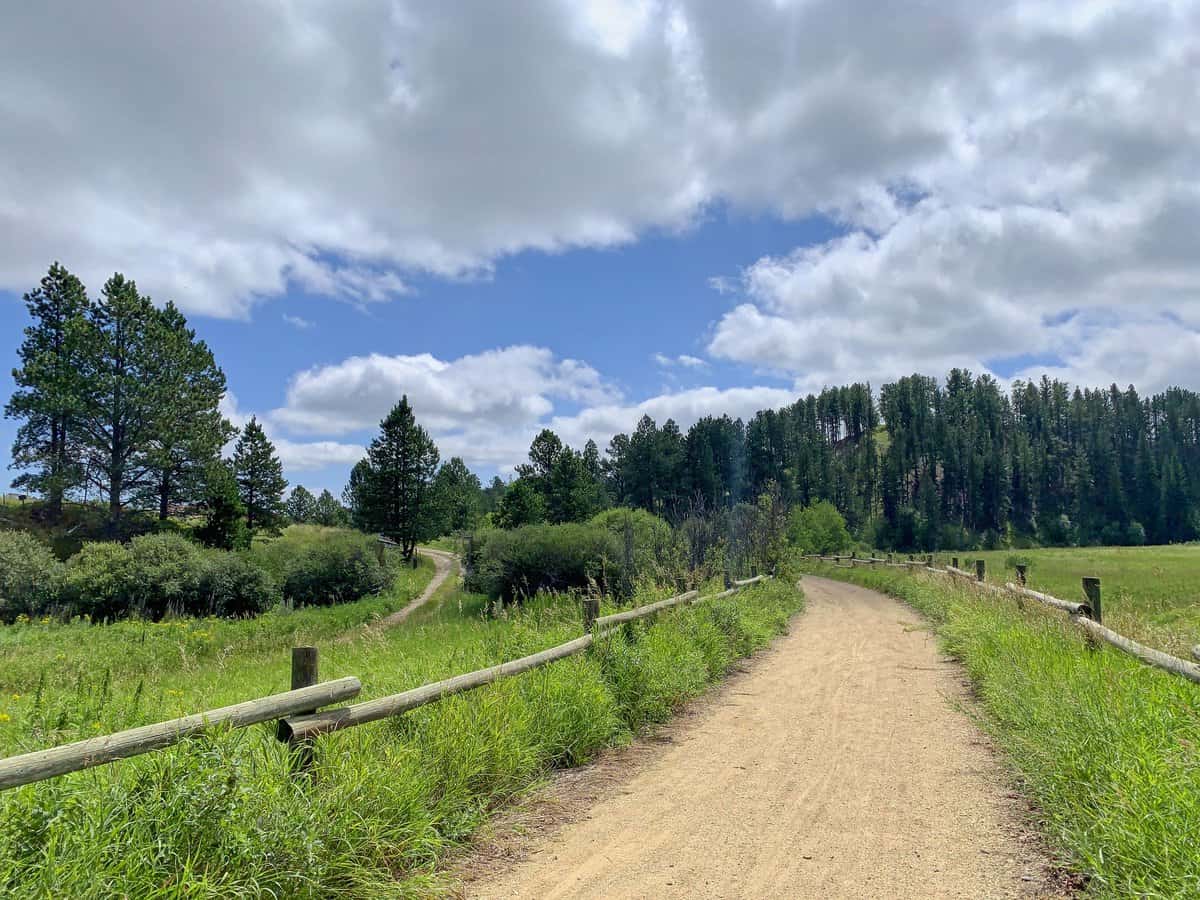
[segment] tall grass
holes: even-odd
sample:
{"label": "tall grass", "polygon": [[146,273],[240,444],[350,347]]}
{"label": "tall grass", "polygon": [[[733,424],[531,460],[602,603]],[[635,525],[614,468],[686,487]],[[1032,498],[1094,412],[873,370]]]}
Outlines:
{"label": "tall grass", "polygon": [[397,567],[392,585],[379,595],[336,606],[271,611],[252,619],[182,618],[154,622],[127,620],[98,625],[78,619],[66,624],[48,618],[0,627],[0,755],[12,754],[172,717],[288,689],[290,664],[287,649],[294,645],[318,643],[401,608],[424,589],[433,575],[433,563],[423,559],[417,568]]}
{"label": "tall grass", "polygon": [[[437,867],[447,849],[469,836],[497,804],[532,785],[551,767],[577,764],[650,722],[660,721],[726,671],[736,658],[764,645],[803,602],[794,587],[775,581],[724,599],[706,601],[624,628],[588,653],[391,720],[326,736],[317,741],[315,777],[311,781],[289,777],[284,753],[267,726],[207,735],[169,750],[0,794],[0,894],[15,896],[130,896],[409,897],[435,893],[442,884]],[[322,676],[357,673],[366,685],[365,699],[539,650],[580,634],[577,606],[536,600],[500,619],[470,616],[471,597],[458,614],[456,598],[449,597],[425,622],[322,648]]]}
{"label": "tall grass", "polygon": [[933,619],[947,650],[963,662],[987,712],[985,722],[1042,813],[1045,832],[1077,871],[1090,876],[1092,893],[1100,896],[1200,897],[1200,686],[1147,666],[1106,646],[1092,647],[1061,615],[1033,608],[1022,613],[1013,603],[944,582],[939,576],[911,576],[890,571],[834,570],[825,567],[821,571],[896,595]]}

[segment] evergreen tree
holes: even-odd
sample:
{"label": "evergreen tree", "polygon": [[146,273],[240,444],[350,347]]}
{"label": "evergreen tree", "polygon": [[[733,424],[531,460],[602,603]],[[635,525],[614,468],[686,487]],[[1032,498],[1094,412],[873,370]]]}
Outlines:
{"label": "evergreen tree", "polygon": [[545,504],[541,494],[528,479],[520,478],[508,485],[495,514],[496,523],[499,527],[509,529],[532,524],[538,524],[544,521],[546,516]]}
{"label": "evergreen tree", "polygon": [[415,551],[418,541],[433,537],[439,522],[431,488],[438,461],[438,451],[427,433],[416,421],[405,395],[381,423],[380,434],[370,443],[365,467],[360,470],[351,497],[356,506],[355,519],[366,526],[401,545],[405,558],[415,564]]}
{"label": "evergreen tree", "polygon": [[246,510],[246,526],[252,532],[256,529],[277,527],[284,515],[283,495],[288,483],[283,476],[282,465],[276,454],[275,449],[256,418],[252,417],[243,430],[235,446],[233,461],[233,468],[242,502]]}
{"label": "evergreen tree", "polygon": [[206,469],[205,488],[202,502],[205,512],[205,523],[197,532],[197,538],[207,546],[227,550],[244,549],[249,547],[251,535],[246,526],[246,508],[242,501],[237,481],[230,466],[225,461],[217,461]]}
{"label": "evergreen tree", "polygon": [[477,476],[470,472],[461,457],[453,457],[439,468],[434,480],[433,491],[439,517],[438,532],[450,533],[472,527],[480,513],[483,500],[482,486]]}
{"label": "evergreen tree", "polygon": [[48,521],[56,522],[61,519],[64,495],[83,479],[73,443],[81,388],[79,372],[82,334],[89,303],[83,284],[56,261],[36,289],[23,297],[34,323],[25,329],[25,338],[18,351],[20,366],[12,372],[17,388],[4,408],[4,416],[22,420],[12,450],[12,467],[26,470],[14,480],[14,485],[44,494]]}
{"label": "evergreen tree", "polygon": [[297,485],[290,494],[285,505],[285,512],[288,518],[294,523],[302,524],[315,522],[317,518],[317,501],[313,494],[302,485]]}
{"label": "evergreen tree", "polygon": [[343,527],[349,523],[349,514],[346,509],[328,489],[324,489],[314,503],[313,519],[317,524],[328,527]]}
{"label": "evergreen tree", "polygon": [[117,532],[127,497],[147,482],[152,468],[147,455],[164,410],[174,402],[173,385],[163,378],[166,366],[164,346],[167,339],[164,321],[147,297],[139,293],[134,282],[117,273],[105,283],[100,300],[91,307],[80,337],[79,384],[72,445],[78,447],[87,478],[99,488],[108,505],[110,531]]}
{"label": "evergreen tree", "polygon": [[166,520],[172,503],[189,503],[198,499],[204,488],[204,473],[236,431],[217,408],[226,390],[225,377],[205,342],[197,340],[193,329],[188,328],[186,318],[169,302],[158,314],[160,320],[153,332],[157,357],[158,385],[165,400],[155,410],[154,422],[145,450],[139,455],[147,471],[146,484],[141,492],[157,509],[160,520]]}

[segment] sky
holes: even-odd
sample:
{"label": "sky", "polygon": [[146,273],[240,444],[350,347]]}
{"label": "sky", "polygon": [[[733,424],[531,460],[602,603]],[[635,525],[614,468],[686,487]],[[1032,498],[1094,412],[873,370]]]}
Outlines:
{"label": "sky", "polygon": [[[483,475],[510,473],[539,429],[550,426],[574,446],[632,429],[643,413],[687,427],[703,414],[751,415],[829,385],[967,368],[1008,380],[1049,374],[1086,385],[1200,386],[1200,4],[1192,2],[849,2],[845,0],[530,0],[439,3],[277,0],[137,3],[49,1],[6,9],[0,35],[0,402],[10,396],[27,292],[57,259],[95,291],[118,270],[159,302],[174,301],[213,349],[229,380],[225,411],[237,425],[253,414],[265,422],[292,483],[338,491],[379,421],[404,393],[446,457],[458,454]],[[0,446],[10,446],[17,423],[0,420]]]}

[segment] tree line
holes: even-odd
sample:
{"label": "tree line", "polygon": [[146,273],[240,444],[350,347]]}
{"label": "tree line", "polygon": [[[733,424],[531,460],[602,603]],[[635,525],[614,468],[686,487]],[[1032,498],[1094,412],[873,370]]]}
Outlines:
{"label": "tree line", "polygon": [[903,550],[961,549],[1006,544],[1135,544],[1185,541],[1200,538],[1200,395],[1178,387],[1144,398],[1133,388],[1081,389],[1054,378],[1015,382],[1007,393],[992,376],[953,369],[943,381],[924,375],[905,376],[875,392],[865,383],[829,388],[781,409],[760,411],[748,422],[726,416],[706,416],[684,432],[670,419],[661,426],[645,415],[632,433],[615,435],[602,458],[591,440],[578,452],[546,429],[533,440],[527,461],[508,485],[496,480],[490,489],[491,524],[509,528],[525,524],[583,521],[611,505],[641,508],[689,530],[772,496],[789,508],[828,502],[843,515],[855,537],[874,546]]}

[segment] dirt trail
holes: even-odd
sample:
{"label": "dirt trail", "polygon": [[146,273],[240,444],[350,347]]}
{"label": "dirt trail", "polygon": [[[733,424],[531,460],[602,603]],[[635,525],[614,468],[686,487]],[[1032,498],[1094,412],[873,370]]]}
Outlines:
{"label": "dirt trail", "polygon": [[518,851],[526,858],[501,873],[476,865],[464,888],[469,898],[643,898],[1013,897],[1041,894],[1046,863],[1033,839],[1022,840],[1018,801],[1004,790],[993,754],[955,700],[968,700],[961,670],[944,658],[917,615],[891,598],[852,585],[806,576],[808,608],[790,632],[697,712],[669,730],[669,740],[631,774],[608,784],[584,815],[550,833],[534,833]]}
{"label": "dirt trail", "polygon": [[366,632],[382,630],[402,623],[417,609],[430,600],[435,593],[455,570],[458,558],[454,553],[428,548],[418,548],[417,552],[432,559],[435,565],[435,574],[424,590],[415,598],[398,611],[345,634],[340,637],[338,643],[344,643],[354,639]]}

